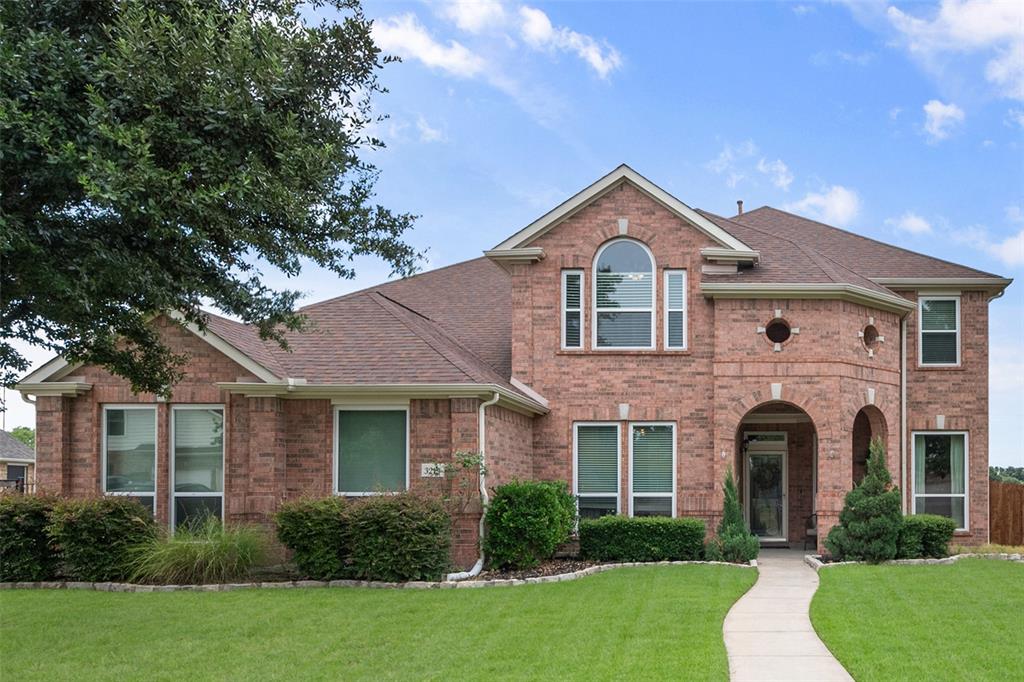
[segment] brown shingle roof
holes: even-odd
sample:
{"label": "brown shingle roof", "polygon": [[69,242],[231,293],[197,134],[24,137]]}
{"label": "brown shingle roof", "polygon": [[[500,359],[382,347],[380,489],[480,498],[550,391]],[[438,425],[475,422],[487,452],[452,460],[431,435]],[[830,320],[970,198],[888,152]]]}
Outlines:
{"label": "brown shingle roof", "polygon": [[771,207],[765,206],[730,218],[734,222],[802,244],[835,261],[847,264],[866,278],[945,278],[968,277],[999,278],[996,275],[897,247]]}
{"label": "brown shingle roof", "polygon": [[36,460],[35,451],[6,431],[0,430],[0,460],[12,459],[25,460]]}

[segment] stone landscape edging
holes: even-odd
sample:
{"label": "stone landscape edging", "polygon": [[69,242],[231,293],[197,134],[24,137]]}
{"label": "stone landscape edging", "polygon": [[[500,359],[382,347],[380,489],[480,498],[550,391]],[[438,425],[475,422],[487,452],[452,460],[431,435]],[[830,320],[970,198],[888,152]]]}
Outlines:
{"label": "stone landscape edging", "polygon": [[[982,559],[1024,562],[1024,554],[1014,553],[962,553],[953,556],[941,558],[903,559],[891,560],[880,563],[884,565],[943,565],[952,564],[963,559]],[[825,568],[837,566],[860,564],[864,564],[868,562],[849,561],[829,563],[822,562],[818,556],[809,554],[804,557],[805,562],[816,571]]]}
{"label": "stone landscape edging", "polygon": [[694,564],[731,566],[741,568],[757,568],[756,559],[746,564],[706,561],[631,562],[600,564],[568,573],[515,579],[471,580],[455,582],[449,581],[422,581],[394,582],[351,580],[336,580],[328,581],[308,580],[190,585],[156,585],[110,582],[47,581],[29,582],[0,582],[0,589],[61,589],[135,593],[191,591],[196,592],[216,592],[246,589],[330,588],[347,587],[358,587],[384,589],[445,589],[513,586],[570,581],[617,568],[666,565],[689,565]]}

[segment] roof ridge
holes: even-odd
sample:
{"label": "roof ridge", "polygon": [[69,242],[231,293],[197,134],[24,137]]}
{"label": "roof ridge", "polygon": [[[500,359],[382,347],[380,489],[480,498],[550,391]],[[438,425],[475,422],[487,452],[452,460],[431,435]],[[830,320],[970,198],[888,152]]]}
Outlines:
{"label": "roof ridge", "polygon": [[311,308],[317,307],[361,294],[371,293],[380,288],[395,284],[409,281],[422,276],[434,274],[458,266],[477,261],[487,260],[487,256],[478,256],[478,257],[460,261],[436,268],[416,273],[407,277],[391,280],[368,286],[358,290],[311,303],[298,309],[299,312],[307,310]]}
{"label": "roof ridge", "polygon": [[[835,226],[804,216],[767,205],[765,205],[733,217],[739,217],[760,211],[771,211],[791,216],[825,228],[877,244],[881,246],[937,261],[945,264],[971,270],[987,277],[1001,278],[999,275],[941,258],[916,251],[886,242]],[[734,221],[743,226],[751,227],[742,222]],[[730,217],[728,220],[733,221]]]}
{"label": "roof ridge", "polygon": [[[400,316],[388,305],[384,304],[382,300],[390,304],[415,315],[423,320],[431,327],[437,327],[438,325],[425,316],[395,301],[378,291],[369,291],[366,295],[411,332],[443,357],[450,364],[465,375],[469,380],[480,381],[481,377],[468,365],[440,343],[423,329],[418,329]],[[478,358],[442,330],[438,329],[431,329],[431,332],[441,335],[441,340],[457,347],[459,351],[464,351],[487,367],[491,366]]]}

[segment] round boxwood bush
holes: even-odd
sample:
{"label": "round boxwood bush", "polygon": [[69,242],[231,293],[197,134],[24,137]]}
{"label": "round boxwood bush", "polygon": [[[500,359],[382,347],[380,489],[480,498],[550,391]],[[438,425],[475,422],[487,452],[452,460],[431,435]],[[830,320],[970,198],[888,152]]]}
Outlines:
{"label": "round boxwood bush", "polygon": [[53,579],[57,566],[57,557],[52,547],[46,528],[49,522],[49,515],[57,499],[51,497],[5,493],[0,493],[0,581],[37,581]]}
{"label": "round boxwood bush", "polygon": [[490,567],[522,569],[536,566],[542,560],[550,558],[558,547],[568,539],[575,522],[575,501],[564,482],[544,481],[513,481],[496,488],[492,499],[486,510],[485,522],[487,530],[484,543],[484,551]]}
{"label": "round boxwood bush", "polygon": [[935,515],[922,514],[904,517],[899,536],[899,547],[898,554],[899,558],[911,559],[916,558],[941,558],[948,555],[948,546],[956,527],[956,523],[951,518]]}
{"label": "round boxwood bush", "polygon": [[304,498],[283,503],[275,516],[277,536],[281,543],[293,552],[293,558],[300,572],[306,577],[319,580],[328,580],[344,578],[349,554],[345,515],[348,503],[344,497],[331,496],[323,498]]}
{"label": "round boxwood bush", "polygon": [[353,502],[344,513],[347,554],[345,573],[351,578],[394,582],[414,580],[439,580],[450,565],[451,517],[439,499],[408,492],[400,494],[369,497]]}
{"label": "round boxwood bush", "polygon": [[156,535],[156,525],[149,510],[133,499],[122,496],[62,500],[54,506],[47,531],[58,551],[65,575],[72,580],[95,582],[124,580],[130,573],[130,549],[151,540]]}

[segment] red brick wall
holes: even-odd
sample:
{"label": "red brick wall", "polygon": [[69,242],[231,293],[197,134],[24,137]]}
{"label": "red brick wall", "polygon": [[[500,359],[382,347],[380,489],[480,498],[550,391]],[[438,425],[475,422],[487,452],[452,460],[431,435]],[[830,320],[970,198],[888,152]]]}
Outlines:
{"label": "red brick wall", "polygon": [[[852,303],[822,300],[708,300],[700,292],[701,247],[712,245],[711,239],[629,185],[621,186],[602,196],[534,242],[545,250],[545,258],[537,263],[513,266],[513,373],[550,401],[552,411],[534,422],[534,477],[572,479],[572,426],[575,421],[619,421],[619,403],[629,404],[629,421],[672,421],[677,423],[679,514],[705,518],[712,528],[720,517],[721,485],[727,465],[735,460],[736,434],[744,414],[772,399],[772,383],[782,384],[781,400],[804,409],[812,418],[820,436],[819,501],[822,537],[836,520],[851,479],[853,422],[858,411],[869,403],[868,389],[874,389],[874,401],[888,426],[889,466],[899,480],[899,316]],[[663,347],[663,269],[684,267],[688,273],[688,349],[684,351],[591,351],[592,260],[601,244],[619,236],[618,218],[628,218],[628,236],[648,244],[656,260],[656,346]],[[560,351],[560,277],[565,268],[583,269],[585,278],[584,350]],[[758,329],[774,318],[776,309],[798,330],[778,353]],[[871,321],[885,339],[870,358],[859,333]],[[628,432],[623,421],[621,494],[623,510],[628,483]]]}
{"label": "red brick wall", "polygon": [[528,480],[533,478],[533,422],[532,418],[497,405],[486,407],[486,442],[488,481],[489,488],[493,488],[513,480]]}
{"label": "red brick wall", "polygon": [[[965,533],[958,533],[955,541],[961,544],[980,544],[988,542],[989,526],[988,473],[988,296],[985,292],[964,291],[961,295],[960,325],[961,363],[959,367],[918,367],[918,316],[916,312],[908,316],[907,429],[908,476],[913,474],[913,432],[942,430],[937,428],[937,415],[945,416],[944,430],[968,432],[968,500],[970,529]],[[909,484],[906,488],[908,509],[912,508],[911,492]],[[906,298],[917,301],[916,292],[900,292]]]}

